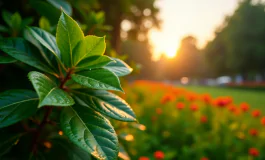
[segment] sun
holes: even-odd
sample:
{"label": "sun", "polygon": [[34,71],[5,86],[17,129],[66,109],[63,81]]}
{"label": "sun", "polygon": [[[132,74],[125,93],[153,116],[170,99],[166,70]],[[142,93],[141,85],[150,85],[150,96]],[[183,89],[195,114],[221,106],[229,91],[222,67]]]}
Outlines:
{"label": "sun", "polygon": [[169,48],[164,51],[165,55],[169,58],[174,58],[176,55],[176,49],[174,47],[170,47],[172,48]]}

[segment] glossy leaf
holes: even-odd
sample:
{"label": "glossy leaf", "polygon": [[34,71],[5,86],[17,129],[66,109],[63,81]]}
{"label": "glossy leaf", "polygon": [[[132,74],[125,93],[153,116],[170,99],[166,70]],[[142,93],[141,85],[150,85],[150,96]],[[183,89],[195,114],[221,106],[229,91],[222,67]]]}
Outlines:
{"label": "glossy leaf", "polygon": [[77,70],[80,69],[78,70],[85,69],[90,69],[99,68],[103,67],[113,61],[110,57],[106,56],[90,56],[92,57],[88,57],[84,59],[78,64],[76,68]]}
{"label": "glossy leaf", "polygon": [[109,117],[117,120],[131,122],[136,121],[135,115],[130,106],[122,99],[114,94],[111,93],[103,90],[99,91],[100,90],[95,91],[81,90],[75,92],[75,94],[80,103],[81,104],[85,106],[90,107],[99,112]]}
{"label": "glossy leaf", "polygon": [[[58,59],[55,53],[53,53],[46,47],[42,44],[40,43],[40,39],[37,39],[36,36],[37,33],[33,30],[29,28],[26,28],[24,32],[24,38],[31,43],[36,47],[38,48],[42,56],[49,66],[55,70],[57,69],[58,64],[56,59]],[[49,41],[53,41],[52,39],[56,40],[55,39],[52,35],[50,35],[54,38],[48,38]],[[56,43],[54,40],[54,44],[56,45]],[[44,42],[47,44],[50,42]],[[43,34],[41,33],[40,33],[41,35]],[[41,29],[40,32],[42,31]],[[34,36],[35,34],[35,38]],[[38,35],[37,37],[39,37]]]}
{"label": "glossy leaf", "polygon": [[0,54],[0,64],[4,64],[13,63],[17,61],[17,60],[12,57],[8,56],[1,56]]}
{"label": "glossy leaf", "polygon": [[45,75],[41,73],[33,71],[31,72],[30,72],[28,76],[34,87],[38,95],[40,100],[39,105],[38,107],[47,106],[70,106],[74,104],[74,100],[64,91],[58,88],[54,82]]}
{"label": "glossy leaf", "polygon": [[114,90],[119,91],[123,91],[120,85],[120,82],[117,76],[108,70],[106,69],[100,68],[102,69],[94,69],[96,70],[78,72],[78,73],[72,75],[72,79],[76,82],[84,86],[91,88],[97,89]]}
{"label": "glossy leaf", "polygon": [[21,120],[29,117],[35,113],[37,109],[38,102],[38,98],[35,92],[27,90],[10,90],[0,94],[0,128],[2,128],[13,124],[16,123]]}
{"label": "glossy leaf", "polygon": [[123,160],[130,160],[130,158],[128,154],[124,148],[120,143],[119,146],[119,155],[118,153],[119,158],[121,158]]}
{"label": "glossy leaf", "polygon": [[73,65],[75,66],[81,61],[85,58],[88,57],[98,55],[103,55],[105,51],[106,46],[105,41],[105,37],[98,37],[90,35],[84,38],[84,40],[80,41],[74,49],[73,54]]}
{"label": "glossy leaf", "polygon": [[35,52],[32,51],[32,49],[26,41],[20,38],[8,38],[6,39],[1,39],[0,42],[0,49],[9,55],[16,59],[25,63],[29,65],[45,72],[51,73],[55,73],[54,72],[51,68],[41,61],[42,60],[39,55]]}
{"label": "glossy leaf", "polygon": [[61,114],[61,118],[60,123],[65,135],[68,136],[71,141],[88,152],[93,156],[99,159],[112,160],[117,159],[118,151],[118,141],[117,136],[114,130],[109,121],[100,114],[89,108],[78,105],[73,106],[65,108]]}
{"label": "glossy leaf", "polygon": [[66,67],[71,67],[72,65],[73,54],[73,50],[79,41],[84,39],[84,37],[83,33],[81,29],[78,25],[73,19],[63,12],[62,13],[58,23],[56,37],[56,41],[60,50],[61,54],[62,52],[61,57],[62,61]]}
{"label": "glossy leaf", "polygon": [[48,32],[46,32],[46,31],[36,27],[28,27],[27,30],[30,35],[42,45],[45,47],[52,53],[58,58],[56,59],[60,59],[61,57],[59,49],[57,46],[55,37],[51,34]]}
{"label": "glossy leaf", "polygon": [[133,69],[131,67],[121,60],[116,58],[111,58],[116,61],[114,62],[112,62],[108,64],[108,65],[103,68],[105,68],[116,74],[118,76],[123,76],[127,75],[131,73]]}

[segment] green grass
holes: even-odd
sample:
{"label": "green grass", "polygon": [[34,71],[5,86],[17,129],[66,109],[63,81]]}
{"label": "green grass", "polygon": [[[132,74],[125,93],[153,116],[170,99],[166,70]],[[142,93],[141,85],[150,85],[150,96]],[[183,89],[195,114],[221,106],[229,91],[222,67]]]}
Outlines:
{"label": "green grass", "polygon": [[234,99],[235,104],[238,104],[242,102],[246,102],[250,104],[253,108],[258,108],[264,111],[265,111],[265,90],[257,89],[230,88],[228,87],[218,87],[198,86],[185,86],[182,88],[185,88],[196,93],[208,93],[214,97],[223,96],[232,96]]}

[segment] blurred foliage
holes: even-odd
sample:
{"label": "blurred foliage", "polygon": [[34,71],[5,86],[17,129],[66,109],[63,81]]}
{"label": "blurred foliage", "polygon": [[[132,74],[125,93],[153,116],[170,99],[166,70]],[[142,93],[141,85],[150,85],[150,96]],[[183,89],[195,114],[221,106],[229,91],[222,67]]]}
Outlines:
{"label": "blurred foliage", "polygon": [[233,75],[237,74],[241,74],[245,77],[247,77],[246,75],[250,73],[259,73],[264,75],[265,67],[264,63],[265,59],[265,37],[264,39],[265,31],[265,11],[264,13],[265,6],[262,1],[244,0],[239,3],[238,7],[233,15],[226,17],[224,23],[219,28],[216,32],[216,36],[212,41],[208,43],[204,51],[207,60],[209,64],[210,72],[211,70],[213,76],[225,74]]}

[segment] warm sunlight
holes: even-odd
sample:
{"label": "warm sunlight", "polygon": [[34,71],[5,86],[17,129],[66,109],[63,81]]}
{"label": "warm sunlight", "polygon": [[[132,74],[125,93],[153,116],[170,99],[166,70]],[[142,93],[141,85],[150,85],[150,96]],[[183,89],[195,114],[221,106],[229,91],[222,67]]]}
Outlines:
{"label": "warm sunlight", "polygon": [[166,37],[164,33],[163,35],[163,32],[156,30],[152,30],[151,32],[150,30],[149,36],[151,40],[151,44],[153,47],[153,56],[154,60],[158,60],[161,55],[164,54],[169,58],[173,58],[176,54],[177,50],[178,49],[181,38],[173,38]]}
{"label": "warm sunlight", "polygon": [[[222,23],[224,19],[224,15],[231,14],[236,6],[237,4],[237,0],[224,0],[216,1],[206,0],[201,2],[194,0],[184,0],[186,1],[178,0],[159,0],[154,4],[160,8],[159,16],[162,20],[161,30],[151,29],[149,35],[150,41],[153,47],[153,58],[157,61],[163,52],[169,57],[174,57],[180,44],[182,38],[188,35],[191,35],[196,37],[198,41],[198,47],[201,48],[207,43],[207,41],[213,38],[214,32],[217,26]],[[203,21],[199,17],[203,17]]]}

